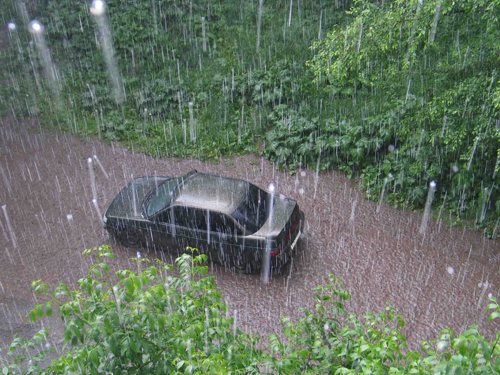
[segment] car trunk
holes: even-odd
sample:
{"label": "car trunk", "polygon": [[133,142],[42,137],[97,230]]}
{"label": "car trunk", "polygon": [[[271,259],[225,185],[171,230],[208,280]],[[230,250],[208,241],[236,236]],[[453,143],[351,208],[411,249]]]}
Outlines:
{"label": "car trunk", "polygon": [[271,255],[274,256],[278,255],[287,245],[294,238],[292,238],[297,229],[300,224],[300,210],[296,201],[288,198],[274,197],[273,212],[259,231],[253,235],[266,237],[267,241],[271,248]]}

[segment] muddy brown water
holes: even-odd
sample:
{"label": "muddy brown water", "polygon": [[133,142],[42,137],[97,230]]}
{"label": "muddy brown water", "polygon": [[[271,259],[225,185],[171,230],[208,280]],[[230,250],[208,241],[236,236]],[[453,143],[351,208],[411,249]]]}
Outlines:
{"label": "muddy brown water", "polygon": [[[62,281],[75,287],[78,279],[86,275],[91,260],[81,255],[84,249],[111,242],[102,230],[100,218],[91,203],[92,193],[86,158],[97,155],[109,177],[94,163],[100,209],[103,213],[115,195],[131,178],[146,175],[181,175],[193,169],[247,180],[263,188],[274,182],[277,193],[296,199],[305,213],[305,239],[301,240],[293,265],[285,274],[273,276],[269,285],[261,283],[259,275],[235,275],[219,267],[209,267],[228,305],[230,315],[237,314],[237,324],[243,330],[260,335],[264,346],[270,333],[281,333],[280,316],[300,317],[299,307],[314,308],[313,287],[327,281],[330,272],[343,279],[353,298],[345,305],[360,316],[369,311],[382,311],[389,302],[406,318],[405,330],[411,349],[417,349],[420,340],[437,339],[439,330],[446,327],[461,331],[471,324],[478,324],[483,332],[491,337],[499,325],[487,322],[488,294],[498,296],[500,285],[500,243],[485,239],[478,233],[454,229],[443,223],[430,222],[425,237],[419,234],[422,214],[399,210],[383,204],[377,215],[377,203],[364,200],[356,184],[336,172],[315,173],[306,169],[294,177],[276,169],[267,161],[253,154],[225,159],[215,165],[193,160],[157,159],[130,151],[117,144],[106,145],[94,138],[79,138],[66,133],[45,130],[37,121],[21,123],[11,118],[0,121],[0,203],[5,204],[17,244],[15,247],[4,215],[0,212],[0,358],[15,333],[26,337],[39,327],[26,322],[23,317],[37,301],[30,291],[30,283],[35,279],[42,279],[53,286]],[[130,258],[135,257],[136,250],[113,245],[116,258],[112,268],[136,268]],[[57,318],[45,319],[41,323],[54,328],[56,341],[63,329]],[[168,255],[143,252],[142,257],[171,259]]]}

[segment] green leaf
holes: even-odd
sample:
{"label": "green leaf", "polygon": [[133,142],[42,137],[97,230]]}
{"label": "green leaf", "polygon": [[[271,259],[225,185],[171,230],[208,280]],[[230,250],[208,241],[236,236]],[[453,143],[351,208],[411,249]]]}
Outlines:
{"label": "green leaf", "polygon": [[486,341],[482,341],[482,346],[483,354],[486,360],[489,361],[491,354],[491,345]]}
{"label": "green leaf", "polygon": [[48,316],[46,317],[51,317],[52,315],[52,301],[48,301],[45,306],[45,314]]}
{"label": "green leaf", "polygon": [[134,293],[135,287],[133,280],[130,278],[126,278],[124,282],[127,289],[132,295],[133,291]]}
{"label": "green leaf", "polygon": [[81,332],[78,327],[74,324],[71,325],[71,330],[76,337],[83,343],[83,336]]}
{"label": "green leaf", "polygon": [[464,356],[467,354],[468,344],[467,340],[462,340],[460,343],[459,349],[459,353]]}
{"label": "green leaf", "polygon": [[36,310],[31,310],[29,314],[30,319],[34,322],[36,322],[37,318],[37,314]]}
{"label": "green leaf", "polygon": [[39,317],[43,317],[44,313],[43,305],[41,304],[37,305],[36,306],[36,312]]}
{"label": "green leaf", "polygon": [[490,321],[499,317],[500,317],[500,312],[498,311],[496,312],[492,312],[494,313],[490,314],[488,321]]}

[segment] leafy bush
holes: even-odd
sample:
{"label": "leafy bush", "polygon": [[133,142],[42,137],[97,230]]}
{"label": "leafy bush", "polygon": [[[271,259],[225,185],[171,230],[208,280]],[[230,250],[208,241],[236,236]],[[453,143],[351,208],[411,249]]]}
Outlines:
{"label": "leafy bush", "polygon": [[[337,101],[351,101],[346,112],[352,118],[347,129],[336,129],[332,132],[338,137],[348,137],[349,142],[340,151],[361,174],[364,185],[376,200],[389,173],[393,174],[391,199],[415,207],[422,207],[426,200],[428,183],[432,180],[438,183],[437,199],[446,200],[446,205],[456,213],[475,220],[478,226],[485,221],[487,211],[491,220],[496,220],[500,213],[496,208],[500,195],[496,181],[500,143],[498,128],[499,108],[494,99],[499,89],[498,78],[500,43],[500,31],[497,15],[500,10],[500,4],[497,0],[473,2],[440,0],[436,2],[400,1],[377,4],[362,0],[356,1],[351,13],[355,20],[347,27],[335,27],[322,43],[315,43],[316,55],[309,63],[319,80]],[[390,144],[392,153],[385,151]],[[487,200],[482,199],[487,189]],[[356,157],[359,151],[361,163]]]}
{"label": "leafy bush", "polygon": [[[304,317],[296,323],[282,316],[284,340],[273,334],[269,339],[270,345],[268,352],[257,349],[258,337],[245,334],[236,327],[236,323],[228,314],[212,277],[205,277],[208,268],[201,265],[206,259],[205,255],[186,254],[176,260],[176,267],[157,261],[155,266],[150,266],[147,259],[136,259],[138,271],[122,270],[115,273],[119,280],[114,286],[106,258],[114,258],[110,248],[105,245],[83,252],[88,256],[97,256],[98,262],[91,266],[86,277],[77,281],[81,289],[72,291],[62,282],[51,292],[48,285],[38,280],[32,283],[33,292],[45,296],[46,302],[35,307],[26,317],[34,322],[45,315],[51,317],[54,307],[65,325],[65,353],[43,369],[40,363],[52,349],[44,346],[48,331],[43,329],[30,340],[16,337],[10,347],[1,374],[95,374],[102,373],[125,374],[231,374],[267,373],[272,374],[355,374],[500,374],[500,333],[496,332],[496,340],[490,342],[480,335],[475,325],[458,336],[450,329],[442,330],[439,340],[422,344],[422,352],[407,352],[405,336],[400,331],[405,321],[389,306],[379,314],[368,313],[360,320],[354,313],[347,314],[344,303],[350,296],[340,280],[331,275],[329,284],[315,288],[316,303],[313,311],[302,309]],[[490,320],[500,317],[500,307],[495,298],[490,298]],[[33,355],[33,349],[43,346],[41,351]]]}

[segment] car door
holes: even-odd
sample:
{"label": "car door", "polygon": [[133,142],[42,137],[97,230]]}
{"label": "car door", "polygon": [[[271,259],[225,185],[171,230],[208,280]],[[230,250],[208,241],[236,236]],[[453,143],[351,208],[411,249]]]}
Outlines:
{"label": "car door", "polygon": [[161,211],[151,219],[152,224],[150,233],[153,240],[154,246],[162,250],[179,254],[179,250],[182,246],[180,239],[178,235],[179,231],[177,228],[179,219],[182,219],[177,217],[178,211],[174,205]]}
{"label": "car door", "polygon": [[239,244],[239,238],[242,234],[242,230],[235,224],[233,220],[223,213],[211,211],[209,213],[209,218],[208,222],[210,230],[210,245],[214,253],[217,253],[218,262],[225,263],[228,257],[236,257],[241,251]]}

